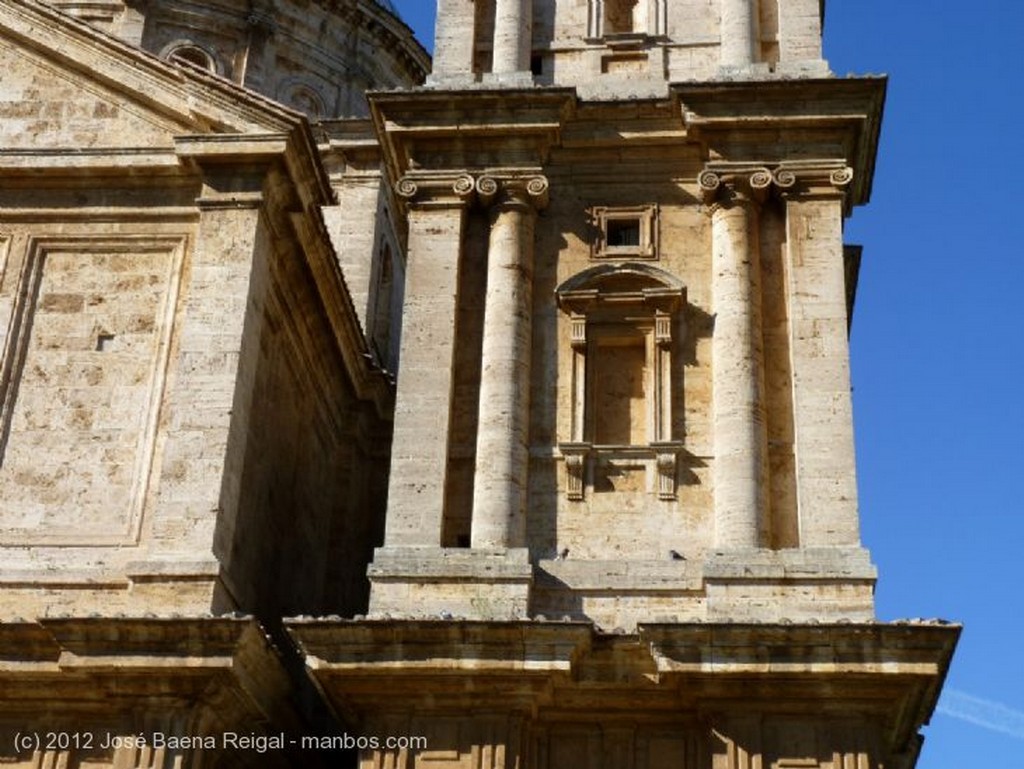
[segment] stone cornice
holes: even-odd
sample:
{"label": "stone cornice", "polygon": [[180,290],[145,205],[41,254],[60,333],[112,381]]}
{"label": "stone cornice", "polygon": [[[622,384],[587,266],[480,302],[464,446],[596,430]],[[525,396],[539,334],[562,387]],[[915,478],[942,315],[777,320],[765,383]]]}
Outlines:
{"label": "stone cornice", "polygon": [[304,209],[312,209],[335,202],[335,195],[325,172],[311,134],[308,129],[284,133],[247,134],[185,135],[175,137],[175,150],[180,160],[200,166],[205,174],[210,170],[227,166],[240,169],[246,166],[265,166],[280,161],[293,184]]}
{"label": "stone cornice", "polygon": [[563,127],[575,109],[576,99],[573,89],[553,88],[524,89],[479,89],[447,91],[429,89],[395,92],[372,92],[368,94],[373,119],[391,178],[396,179],[417,173],[420,168],[485,169],[496,167],[536,167],[544,164],[552,147],[558,145]]}
{"label": "stone cornice", "polygon": [[[390,420],[393,403],[390,384],[384,374],[369,364],[369,350],[353,302],[324,222],[321,207],[335,200],[328,178],[317,158],[315,147],[301,140],[312,138],[307,129],[297,134],[229,135],[204,135],[175,137],[176,149],[181,160],[197,167],[203,178],[202,196],[196,201],[201,210],[263,208],[276,230],[297,242],[296,253],[306,260],[349,375],[358,399],[372,402],[379,417]],[[291,183],[281,184],[286,177]]]}
{"label": "stone cornice", "polygon": [[599,663],[633,675],[602,682],[601,695],[608,704],[636,695],[635,682],[643,675],[645,705],[707,718],[740,702],[770,712],[810,715],[848,706],[885,724],[887,751],[899,754],[913,747],[917,730],[931,715],[960,633],[960,627],[943,623],[780,624],[766,623],[641,623],[635,633],[603,633],[587,622],[514,621],[406,620],[384,618],[373,620],[287,620],[284,626],[306,656],[308,671],[333,703],[358,711],[373,710],[400,697],[405,707],[425,710],[496,706],[571,708],[590,682],[584,676]]}
{"label": "stone cornice", "polygon": [[867,203],[870,196],[887,82],[886,77],[850,77],[846,78],[778,79],[759,81],[724,81],[672,84],[671,92],[683,121],[688,139],[700,141],[709,157],[719,156],[756,164],[764,155],[779,158],[807,156],[808,149],[822,157],[842,157],[854,173],[847,200],[848,207]]}

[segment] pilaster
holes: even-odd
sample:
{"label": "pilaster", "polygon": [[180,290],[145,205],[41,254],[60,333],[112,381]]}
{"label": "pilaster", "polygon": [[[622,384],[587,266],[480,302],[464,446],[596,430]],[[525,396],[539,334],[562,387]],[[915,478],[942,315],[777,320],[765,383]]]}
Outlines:
{"label": "pilaster", "polygon": [[427,80],[429,85],[444,85],[471,82],[475,79],[474,72],[474,49],[476,37],[476,0],[438,0],[437,8],[434,55],[432,71]]}
{"label": "pilaster", "polygon": [[794,372],[793,393],[797,501],[801,547],[859,546],[859,537],[851,391],[850,384],[847,309],[842,228],[846,191],[853,181],[853,172],[840,161],[809,161],[781,165],[773,174],[786,209],[786,254],[790,308],[790,346]]}
{"label": "pilaster", "polygon": [[234,538],[250,424],[271,245],[275,236],[266,207],[280,179],[272,161],[282,146],[270,138],[262,148],[255,141],[244,148],[253,154],[228,159],[220,142],[179,140],[178,155],[199,168],[203,187],[196,204],[200,212],[187,282],[182,291],[185,300],[173,383],[167,396],[166,429],[159,486],[147,561],[134,566],[140,574],[160,575],[172,563],[195,563],[198,554],[226,556]]}
{"label": "pilaster", "polygon": [[757,15],[757,3],[753,0],[721,0],[721,14],[720,37],[721,41],[720,64],[723,69],[740,69],[748,67],[757,61],[756,51],[758,22]]}
{"label": "pilaster", "polygon": [[440,547],[452,406],[451,401],[455,337],[452,321],[456,312],[466,210],[475,190],[472,176],[451,174],[408,174],[396,184],[396,193],[407,202],[409,227],[407,281],[404,304],[401,350],[402,372],[398,380],[385,540],[387,546]]}

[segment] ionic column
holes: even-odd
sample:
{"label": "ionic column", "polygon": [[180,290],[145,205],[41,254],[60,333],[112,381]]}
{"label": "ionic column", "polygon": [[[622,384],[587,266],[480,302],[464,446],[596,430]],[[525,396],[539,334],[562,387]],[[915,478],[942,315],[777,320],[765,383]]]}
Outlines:
{"label": "ionic column", "polygon": [[758,60],[756,53],[758,21],[757,16],[757,2],[753,0],[721,0],[721,20],[720,37],[721,41],[720,58],[721,66],[727,68],[738,68],[747,66]]}
{"label": "ionic column", "polygon": [[786,211],[787,289],[790,312],[790,352],[793,374],[793,400],[799,542],[801,547],[859,546],[859,532],[849,360],[847,304],[842,225],[845,191],[852,180],[852,171],[840,161],[821,161],[817,168],[812,161],[802,161],[793,171],[784,167],[775,173],[775,183],[781,189]]}
{"label": "ionic column", "polygon": [[547,180],[540,176],[498,181],[492,177],[481,177],[477,189],[482,199],[495,199],[489,241],[482,356],[471,537],[472,548],[512,548],[525,546],[525,514],[529,452],[528,448],[534,222],[536,209],[546,202]]}
{"label": "ionic column", "polygon": [[456,309],[467,204],[474,189],[472,177],[406,177],[398,182],[397,191],[408,202],[408,259],[401,342],[401,367],[397,387],[385,538],[385,546],[416,546],[439,547],[442,528],[452,405],[451,400],[455,345],[453,321]]}
{"label": "ionic column", "polygon": [[736,549],[760,547],[766,516],[767,482],[767,439],[764,409],[763,346],[761,323],[757,207],[756,196],[771,185],[771,174],[765,170],[721,174],[705,170],[699,184],[712,205],[712,299],[715,319],[712,343],[713,387],[715,538],[716,547]]}
{"label": "ionic column", "polygon": [[532,38],[532,0],[496,0],[495,13],[492,72],[497,75],[507,75],[515,73],[529,73]]}

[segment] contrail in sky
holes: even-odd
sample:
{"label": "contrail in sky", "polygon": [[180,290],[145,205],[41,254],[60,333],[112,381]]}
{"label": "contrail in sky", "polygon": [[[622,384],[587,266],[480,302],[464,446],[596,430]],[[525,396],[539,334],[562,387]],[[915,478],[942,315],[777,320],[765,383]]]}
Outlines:
{"label": "contrail in sky", "polygon": [[937,707],[937,712],[984,728],[1024,740],[1024,712],[1010,708],[1000,703],[973,696],[958,690],[948,688],[943,692]]}

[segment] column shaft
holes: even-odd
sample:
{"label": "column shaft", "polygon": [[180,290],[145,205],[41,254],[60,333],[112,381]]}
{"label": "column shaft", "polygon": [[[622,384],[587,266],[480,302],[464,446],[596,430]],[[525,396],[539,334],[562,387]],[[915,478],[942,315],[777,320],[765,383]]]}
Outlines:
{"label": "column shaft", "polygon": [[718,205],[713,214],[713,295],[715,322],[712,348],[715,463],[714,467],[716,546],[726,548],[754,548],[760,545],[765,516],[766,480],[766,441],[763,392],[763,348],[760,319],[757,218],[751,202],[735,201]]}
{"label": "column shaft", "polygon": [[401,367],[397,389],[385,540],[385,546],[439,546],[442,527],[450,429],[454,346],[454,327],[466,206],[459,202],[446,204],[411,205],[409,213],[409,250],[401,345]]}
{"label": "column shaft", "polygon": [[525,511],[529,454],[528,450],[534,212],[530,205],[515,200],[497,206],[490,235],[481,374],[479,424],[477,437],[471,544],[474,548],[522,547],[525,543]]}
{"label": "column shaft", "polygon": [[496,0],[494,30],[492,71],[496,74],[507,74],[530,71],[530,63],[532,28],[532,0]]}
{"label": "column shaft", "polygon": [[721,45],[720,62],[723,67],[744,67],[758,60],[756,53],[758,21],[756,16],[758,4],[753,0],[721,0]]}

